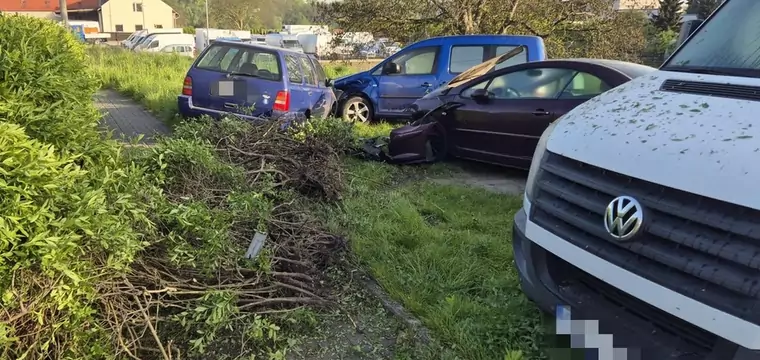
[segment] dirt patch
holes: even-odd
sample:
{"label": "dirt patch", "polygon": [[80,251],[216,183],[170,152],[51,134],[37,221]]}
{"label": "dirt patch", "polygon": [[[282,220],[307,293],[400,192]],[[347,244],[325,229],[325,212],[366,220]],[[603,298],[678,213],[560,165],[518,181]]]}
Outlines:
{"label": "dirt patch", "polygon": [[433,347],[427,329],[416,319],[404,310],[402,306],[389,298],[376,282],[359,270],[350,271],[331,269],[330,278],[341,278],[339,309],[331,313],[318,313],[313,320],[313,327],[303,336],[292,340],[293,345],[288,352],[287,360],[305,359],[322,360],[344,359],[349,360],[410,358],[417,359],[433,359],[440,350]]}
{"label": "dirt patch", "polygon": [[508,169],[494,166],[477,164],[463,163],[456,164],[457,170],[450,173],[445,176],[436,177],[431,180],[437,183],[445,185],[455,185],[475,187],[479,187],[493,192],[518,196],[524,194],[527,172],[522,170]]}

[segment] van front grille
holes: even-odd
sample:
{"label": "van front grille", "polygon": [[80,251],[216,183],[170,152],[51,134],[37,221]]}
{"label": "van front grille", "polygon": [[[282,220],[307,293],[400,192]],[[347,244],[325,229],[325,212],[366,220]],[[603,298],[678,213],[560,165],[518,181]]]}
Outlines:
{"label": "van front grille", "polygon": [[[537,191],[530,214],[531,221],[579,247],[631,272],[720,310],[759,325],[760,313],[755,309],[760,292],[760,222],[760,211],[685,192],[609,171],[548,152],[537,180]],[[614,198],[623,195],[632,196],[645,208],[645,219],[640,235],[629,241],[614,241],[605,229],[603,219],[605,209]]]}

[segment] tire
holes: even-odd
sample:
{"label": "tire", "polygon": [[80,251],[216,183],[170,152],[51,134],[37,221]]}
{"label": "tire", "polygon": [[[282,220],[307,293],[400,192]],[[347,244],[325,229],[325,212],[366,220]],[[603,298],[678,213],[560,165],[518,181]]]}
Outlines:
{"label": "tire", "polygon": [[357,122],[370,123],[373,119],[372,108],[367,100],[360,96],[354,96],[345,101],[341,109],[341,113],[343,120],[352,123]]}

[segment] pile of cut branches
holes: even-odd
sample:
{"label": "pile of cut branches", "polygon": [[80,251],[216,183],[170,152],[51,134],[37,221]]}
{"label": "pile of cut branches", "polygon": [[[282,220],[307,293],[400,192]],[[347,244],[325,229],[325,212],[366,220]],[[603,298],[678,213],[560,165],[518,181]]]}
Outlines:
{"label": "pile of cut branches", "polygon": [[329,142],[316,134],[295,129],[282,130],[282,124],[277,122],[248,123],[237,120],[210,121],[206,120],[180,126],[173,138],[163,140],[141,161],[152,162],[166,195],[166,203],[155,213],[155,219],[165,239],[147,247],[123,278],[103,284],[101,302],[108,322],[118,336],[116,345],[131,358],[142,358],[151,353],[165,359],[182,358],[182,346],[176,343],[176,328],[183,328],[188,334],[204,334],[191,342],[192,349],[200,352],[214,340],[213,334],[241,319],[250,318],[246,313],[265,314],[280,313],[306,306],[323,306],[331,304],[329,293],[320,288],[322,271],[344,246],[343,240],[326,232],[305,207],[316,200],[331,201],[340,199],[342,188],[340,155]]}

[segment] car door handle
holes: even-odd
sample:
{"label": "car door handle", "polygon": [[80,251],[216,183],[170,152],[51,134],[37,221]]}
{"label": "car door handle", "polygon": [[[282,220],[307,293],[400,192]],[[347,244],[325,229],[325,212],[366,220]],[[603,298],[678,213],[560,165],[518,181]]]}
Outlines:
{"label": "car door handle", "polygon": [[227,102],[228,103],[224,103],[224,107],[228,109],[235,109],[237,107],[235,103],[231,103]]}
{"label": "car door handle", "polygon": [[550,112],[546,111],[543,109],[538,109],[531,113],[536,116],[546,116],[550,115]]}
{"label": "car door handle", "polygon": [[433,85],[427,82],[426,82],[422,84],[421,83],[421,87],[430,87]]}

